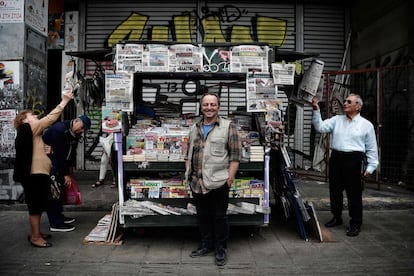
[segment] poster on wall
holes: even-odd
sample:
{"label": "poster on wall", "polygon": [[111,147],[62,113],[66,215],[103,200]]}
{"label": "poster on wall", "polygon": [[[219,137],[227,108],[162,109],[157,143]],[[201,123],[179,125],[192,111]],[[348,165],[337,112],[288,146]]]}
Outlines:
{"label": "poster on wall", "polygon": [[48,36],[48,0],[44,0],[40,1],[36,0],[25,0],[25,23],[30,27],[37,31],[44,36]]}
{"label": "poster on wall", "polygon": [[19,80],[20,80],[19,76],[20,72],[19,67],[19,61],[0,61],[0,89],[2,89],[6,87],[14,87],[19,86]]}
{"label": "poster on wall", "polygon": [[65,43],[65,26],[64,13],[52,13],[54,14],[49,14],[48,19],[49,24],[48,25],[48,49],[64,49]]}
{"label": "poster on wall", "polygon": [[64,31],[64,47],[65,51],[77,51],[78,49],[79,37],[79,12],[77,11],[72,11],[68,12],[65,12]]}
{"label": "poster on wall", "polygon": [[266,106],[269,101],[275,101],[277,98],[277,86],[274,84],[272,75],[269,73],[248,73],[247,78],[246,86],[247,108],[247,112],[266,112]]}
{"label": "poster on wall", "polygon": [[1,1],[0,2],[0,24],[11,23],[23,23],[24,21],[24,0],[3,0]]}
{"label": "poster on wall", "polygon": [[5,109],[0,111],[0,152],[2,157],[9,158],[15,158],[15,153],[14,142],[16,134],[16,130],[14,129],[13,122],[17,114],[15,109]]}
{"label": "poster on wall", "polygon": [[20,82],[20,69],[23,63],[19,61],[0,61],[0,109],[11,109],[13,108],[18,110],[23,108],[23,90],[22,86]]}

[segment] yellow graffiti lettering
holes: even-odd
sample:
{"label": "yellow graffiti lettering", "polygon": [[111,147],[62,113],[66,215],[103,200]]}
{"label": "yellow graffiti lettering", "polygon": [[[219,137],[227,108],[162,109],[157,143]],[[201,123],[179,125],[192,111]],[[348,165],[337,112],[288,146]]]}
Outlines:
{"label": "yellow graffiti lettering", "polygon": [[204,35],[203,42],[206,43],[225,43],[226,41],[220,27],[219,18],[216,16],[210,16],[202,19],[202,23]]}
{"label": "yellow graffiti lettering", "polygon": [[185,15],[175,16],[173,17],[175,36],[175,40],[178,42],[191,43],[192,41],[191,32],[192,34],[195,23],[195,18],[190,15],[191,14],[187,14]]}
{"label": "yellow graffiti lettering", "polygon": [[107,42],[108,47],[111,47],[115,45],[120,41],[125,40],[140,40],[141,38],[149,16],[142,15],[138,13],[133,12],[128,18],[115,28],[115,29],[109,36]]}
{"label": "yellow graffiti lettering", "polygon": [[[245,26],[235,25],[231,26],[231,34],[227,41],[222,29],[220,17],[214,15],[210,15],[201,19],[202,31],[202,43],[224,43],[228,42],[235,43],[247,43],[258,42],[265,43],[271,46],[281,46],[285,42],[287,30],[287,21],[282,19],[260,16],[256,16],[253,21],[255,23],[251,26]],[[128,18],[116,27],[108,37],[106,42],[108,47],[111,47],[120,41],[127,40],[131,41],[144,39],[143,36],[149,16],[142,15],[134,11]],[[171,30],[171,36],[173,41],[187,43],[192,43],[194,34],[196,30],[195,23],[196,18],[189,12],[185,12],[180,15],[173,16],[173,26]],[[169,36],[169,26],[151,26],[149,39],[156,41],[170,41]]]}
{"label": "yellow graffiti lettering", "polygon": [[253,42],[253,40],[251,36],[250,27],[244,26],[240,26],[234,25],[236,26],[233,26],[231,34],[231,42],[234,43],[246,43]]}
{"label": "yellow graffiti lettering", "polygon": [[283,45],[286,37],[286,33],[287,21],[275,18],[259,16],[256,19],[256,26],[257,38],[258,42],[265,42],[272,46],[279,46]]}
{"label": "yellow graffiti lettering", "polygon": [[29,90],[26,100],[26,105],[30,107],[32,113],[36,115],[40,118],[44,116],[45,112],[44,108],[43,107],[42,102],[38,97],[36,88],[33,88],[30,92]]}
{"label": "yellow graffiti lettering", "polygon": [[168,26],[153,26],[151,32],[151,40],[158,41],[168,41],[168,36],[169,30]]}

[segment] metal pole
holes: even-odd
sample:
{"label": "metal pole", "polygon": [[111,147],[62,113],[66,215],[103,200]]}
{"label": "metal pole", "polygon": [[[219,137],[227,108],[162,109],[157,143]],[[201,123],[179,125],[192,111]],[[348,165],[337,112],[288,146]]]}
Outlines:
{"label": "metal pole", "polygon": [[380,190],[380,183],[379,178],[381,171],[381,141],[382,121],[382,113],[381,115],[382,107],[382,68],[378,68],[380,69],[377,69],[377,111],[376,109],[377,115],[377,135],[378,155],[379,163],[377,168],[376,171],[376,175],[377,189]]}

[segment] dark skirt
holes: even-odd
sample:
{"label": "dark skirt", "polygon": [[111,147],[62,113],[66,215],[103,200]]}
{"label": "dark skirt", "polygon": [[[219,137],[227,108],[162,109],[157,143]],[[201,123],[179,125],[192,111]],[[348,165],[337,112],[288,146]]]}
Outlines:
{"label": "dark skirt", "polygon": [[25,194],[25,199],[28,209],[30,215],[36,215],[40,214],[44,211],[47,211],[50,207],[53,201],[51,191],[51,180],[49,175],[41,174],[32,174],[27,182],[23,183],[24,192]]}

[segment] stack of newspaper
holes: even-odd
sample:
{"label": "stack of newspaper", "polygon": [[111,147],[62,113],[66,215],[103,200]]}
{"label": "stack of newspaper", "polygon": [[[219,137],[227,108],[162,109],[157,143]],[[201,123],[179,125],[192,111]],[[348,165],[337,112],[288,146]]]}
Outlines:
{"label": "stack of newspaper", "polygon": [[[111,214],[107,214],[99,220],[97,224],[84,239],[85,243],[95,242],[105,244],[109,243],[114,244],[115,238],[116,238],[118,221],[119,207],[118,203],[113,204]],[[116,242],[120,244],[117,237]]]}

